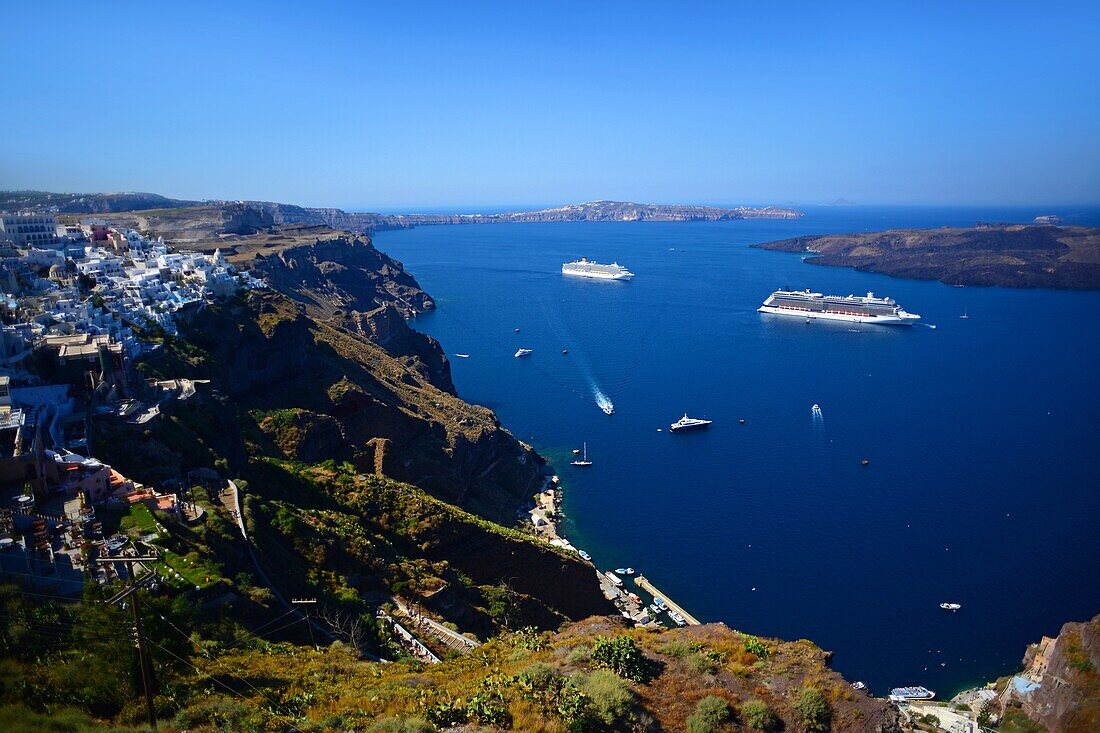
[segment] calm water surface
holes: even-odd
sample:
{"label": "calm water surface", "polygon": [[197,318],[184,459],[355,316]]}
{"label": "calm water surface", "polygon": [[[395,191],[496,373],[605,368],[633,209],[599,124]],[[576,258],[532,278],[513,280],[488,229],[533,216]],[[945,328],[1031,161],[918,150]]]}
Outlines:
{"label": "calm water surface", "polygon": [[[414,324],[468,359],[451,359],[455,382],[463,398],[494,408],[505,425],[551,460],[564,480],[567,535],[604,569],[631,564],[698,617],[757,634],[810,639],[835,653],[834,668],[882,693],[896,684],[926,684],[942,696],[1016,669],[1027,643],[1100,611],[1100,293],[953,287],[804,264],[798,255],[750,250],[750,243],[811,233],[871,230],[897,226],[971,225],[975,220],[1027,221],[1040,210],[822,208],[797,221],[531,224],[431,227],[377,234],[376,245],[404,262],[440,307]],[[754,309],[780,285],[838,294],[873,292],[892,297],[936,327],[897,328],[819,323],[761,315]],[[560,263],[579,256],[623,262],[638,275],[630,284],[562,278]],[[666,428],[685,412],[716,421],[708,431],[671,435]],[[595,465],[585,471],[567,464],[583,440]],[[1073,213],[1076,223],[1097,223],[1099,211]],[[614,402],[610,418],[596,407],[600,394]],[[943,600],[964,604],[954,616],[937,608]],[[518,347],[535,349],[528,360],[512,358]],[[814,403],[821,404],[823,420],[812,419]]]}

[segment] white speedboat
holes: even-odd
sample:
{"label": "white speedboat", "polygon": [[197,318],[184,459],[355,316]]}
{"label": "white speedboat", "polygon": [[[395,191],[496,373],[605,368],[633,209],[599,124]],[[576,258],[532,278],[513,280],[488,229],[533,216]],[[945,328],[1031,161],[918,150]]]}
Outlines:
{"label": "white speedboat", "polygon": [[947,602],[939,604],[941,609],[949,611],[956,611],[961,609],[961,604],[955,603],[948,603]]}
{"label": "white speedboat", "polygon": [[460,358],[469,358],[470,356],[469,354],[459,353],[455,353],[454,356]]}
{"label": "white speedboat", "polygon": [[533,353],[533,350],[524,348],[520,348],[514,355],[515,358],[519,358],[528,356]]}
{"label": "white speedboat", "polygon": [[691,418],[685,413],[683,417],[674,423],[671,424],[670,429],[674,431],[707,427],[712,424],[711,420]]}

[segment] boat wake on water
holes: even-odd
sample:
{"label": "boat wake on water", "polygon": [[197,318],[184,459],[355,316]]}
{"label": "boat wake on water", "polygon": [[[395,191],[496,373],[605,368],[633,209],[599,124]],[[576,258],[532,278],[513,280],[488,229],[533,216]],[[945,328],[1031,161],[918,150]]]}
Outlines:
{"label": "boat wake on water", "polygon": [[593,383],[593,391],[595,401],[602,411],[609,415],[611,415],[614,411],[614,405],[610,398],[606,395]]}

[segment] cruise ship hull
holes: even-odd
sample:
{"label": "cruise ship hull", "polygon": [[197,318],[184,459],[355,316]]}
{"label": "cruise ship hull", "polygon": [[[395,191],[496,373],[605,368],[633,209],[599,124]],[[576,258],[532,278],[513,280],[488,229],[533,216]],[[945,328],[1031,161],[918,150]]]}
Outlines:
{"label": "cruise ship hull", "polygon": [[581,272],[568,270],[563,268],[562,275],[592,279],[614,280],[629,281],[634,277],[633,273],[609,273],[587,272]]}
{"label": "cruise ship hull", "polygon": [[901,311],[896,315],[873,315],[869,314],[857,315],[777,307],[764,305],[758,308],[758,312],[804,319],[817,319],[883,325],[889,325],[910,326],[921,317]]}

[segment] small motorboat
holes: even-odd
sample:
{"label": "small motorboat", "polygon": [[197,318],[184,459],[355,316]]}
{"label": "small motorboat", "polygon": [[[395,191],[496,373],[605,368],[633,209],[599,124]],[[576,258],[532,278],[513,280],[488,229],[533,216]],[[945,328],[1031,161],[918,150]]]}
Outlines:
{"label": "small motorboat", "polygon": [[590,554],[583,550],[577,550],[578,554],[583,560],[590,561],[591,559]]}
{"label": "small motorboat", "polygon": [[470,356],[469,354],[459,353],[455,353],[454,356],[460,358],[469,358]]}
{"label": "small motorboat", "polygon": [[812,413],[815,417],[819,417],[823,414],[819,405],[815,403],[812,407]]}
{"label": "small motorboat", "polygon": [[861,465],[864,466],[868,466],[870,462],[868,459],[862,459],[861,461]]}
{"label": "small motorboat", "polygon": [[850,687],[854,690],[863,691],[867,689],[866,684],[861,681],[858,681],[851,683]]}
{"label": "small motorboat", "polygon": [[957,611],[961,609],[961,604],[955,603],[950,603],[947,602],[939,604],[941,609],[952,612]]}
{"label": "small motorboat", "polygon": [[746,420],[744,418],[740,418],[738,422],[743,425],[746,424]]}
{"label": "small motorboat", "polygon": [[581,453],[581,449],[573,449],[572,452],[575,456],[576,455]]}
{"label": "small motorboat", "polygon": [[569,353],[568,350],[569,349],[563,349],[562,352],[563,355],[565,355]]}
{"label": "small motorboat", "polygon": [[524,348],[520,348],[514,355],[515,358],[519,358],[528,356],[533,353],[533,350]]}
{"label": "small motorboat", "polygon": [[518,327],[514,329],[514,332],[519,333],[520,331],[520,327],[519,329]]}
{"label": "small motorboat", "polygon": [[623,568],[618,568],[614,571],[620,575],[625,575],[629,576],[635,574],[635,570],[633,568],[625,567]]}

